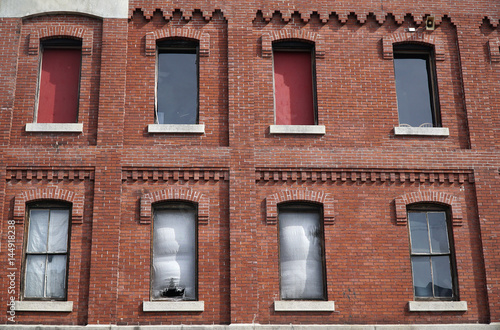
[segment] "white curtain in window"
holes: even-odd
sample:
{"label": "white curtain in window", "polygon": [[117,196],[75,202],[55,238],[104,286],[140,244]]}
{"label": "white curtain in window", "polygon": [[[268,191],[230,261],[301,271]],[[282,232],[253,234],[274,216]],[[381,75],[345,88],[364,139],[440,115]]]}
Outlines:
{"label": "white curtain in window", "polygon": [[170,209],[158,210],[155,212],[153,241],[153,269],[154,271],[152,284],[153,298],[192,299],[196,299],[196,236],[195,209],[180,208],[178,209]]}
{"label": "white curtain in window", "polygon": [[306,212],[280,211],[279,217],[280,233],[280,259],[281,281],[281,295],[283,299],[324,299],[324,288],[322,252],[322,237],[320,223],[320,215],[316,212]]}

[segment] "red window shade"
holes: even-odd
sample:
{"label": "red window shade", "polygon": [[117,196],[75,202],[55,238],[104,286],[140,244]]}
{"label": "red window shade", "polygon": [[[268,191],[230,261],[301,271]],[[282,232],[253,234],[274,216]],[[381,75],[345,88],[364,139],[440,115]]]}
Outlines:
{"label": "red window shade", "polygon": [[81,60],[81,49],[45,49],[43,53],[42,65],[38,103],[37,123],[73,123],[77,122],[78,97],[79,87],[79,80]]}
{"label": "red window shade", "polygon": [[274,51],[274,67],[275,99],[276,125],[315,125],[314,113],[313,90],[311,56],[311,52],[302,52]]}

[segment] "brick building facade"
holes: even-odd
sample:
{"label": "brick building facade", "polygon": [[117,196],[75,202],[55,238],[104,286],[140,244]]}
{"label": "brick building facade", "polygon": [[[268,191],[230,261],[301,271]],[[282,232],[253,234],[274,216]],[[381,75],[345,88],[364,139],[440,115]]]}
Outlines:
{"label": "brick building facade", "polygon": [[[498,253],[500,230],[500,3],[489,0],[420,2],[416,1],[165,1],[156,0],[68,1],[3,0],[0,4],[0,141],[1,261],[0,292],[2,329],[23,325],[215,325],[248,328],[266,325],[334,325],[451,324],[469,329],[500,328],[500,258]],[[70,51],[76,62],[65,65]]]}

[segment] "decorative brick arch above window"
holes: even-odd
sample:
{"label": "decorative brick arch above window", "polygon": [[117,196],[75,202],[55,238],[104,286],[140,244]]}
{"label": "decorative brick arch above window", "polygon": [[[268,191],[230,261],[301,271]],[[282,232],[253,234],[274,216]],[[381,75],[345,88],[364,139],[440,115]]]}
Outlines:
{"label": "decorative brick arch above window", "polygon": [[50,187],[48,188],[42,188],[25,191],[20,193],[15,196],[14,213],[14,220],[18,223],[22,223],[25,217],[26,205],[29,202],[48,200],[64,201],[72,204],[72,224],[79,224],[83,223],[84,199],[84,195],[67,190],[54,187]]}
{"label": "decorative brick arch above window", "polygon": [[40,47],[40,39],[64,38],[68,38],[77,39],[82,41],[82,55],[92,55],[93,36],[92,31],[80,26],[68,25],[62,26],[55,26],[40,28],[32,28],[29,38],[29,49],[28,51],[30,55],[38,55]]}
{"label": "decorative brick arch above window", "polygon": [[309,31],[298,30],[292,29],[285,29],[276,31],[265,34],[262,37],[262,55],[264,58],[268,58],[272,57],[272,46],[273,42],[277,41],[292,40],[301,40],[307,42],[313,43],[315,46],[315,54],[316,58],[324,58],[325,54],[325,48],[323,38],[317,33]]}
{"label": "decorative brick arch above window", "polygon": [[455,226],[461,226],[463,217],[462,206],[464,203],[462,199],[456,196],[442,192],[427,191],[425,192],[420,191],[418,192],[410,193],[400,196],[395,199],[396,216],[397,224],[400,225],[407,225],[407,206],[411,204],[420,203],[433,203],[446,205],[451,208],[452,218],[452,224]]}
{"label": "decorative brick arch above window", "polygon": [[152,32],[146,34],[146,41],[145,52],[146,56],[156,56],[156,44],[158,40],[170,38],[179,38],[194,39],[199,41],[199,56],[204,57],[208,57],[210,53],[210,35],[207,33],[202,33],[201,31],[188,28],[171,28],[167,29],[162,29]]}
{"label": "decorative brick arch above window", "polygon": [[209,211],[210,202],[207,196],[197,191],[184,188],[170,188],[153,192],[142,195],[141,199],[140,220],[140,224],[151,224],[152,216],[152,204],[164,201],[187,201],[195,203],[198,205],[198,223],[203,224],[208,224],[209,216],[210,216]]}
{"label": "decorative brick arch above window", "polygon": [[441,61],[445,60],[445,52],[444,45],[443,41],[439,38],[430,34],[426,33],[418,33],[395,33],[382,39],[383,47],[383,58],[387,60],[393,60],[393,45],[400,43],[414,43],[425,44],[434,46],[435,52],[435,58],[437,61]]}
{"label": "decorative brick arch above window", "polygon": [[277,223],[278,213],[278,204],[285,202],[309,202],[323,205],[323,211],[324,225],[333,224],[335,220],[334,209],[334,201],[331,194],[307,190],[285,190],[266,197],[266,224],[273,225]]}
{"label": "decorative brick arch above window", "polygon": [[500,62],[500,39],[490,39],[488,42],[489,49],[490,55],[490,60],[493,62]]}

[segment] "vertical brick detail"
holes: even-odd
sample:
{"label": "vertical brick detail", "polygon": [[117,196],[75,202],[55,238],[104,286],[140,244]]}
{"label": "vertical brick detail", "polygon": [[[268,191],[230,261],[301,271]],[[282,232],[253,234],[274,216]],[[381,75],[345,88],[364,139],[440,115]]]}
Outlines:
{"label": "vertical brick detail", "polygon": [[439,38],[430,34],[426,33],[396,33],[382,38],[383,50],[383,58],[387,60],[393,60],[393,45],[400,43],[418,43],[430,45],[434,46],[435,50],[435,58],[437,61],[441,61],[445,60],[445,53],[444,42]]}
{"label": "vertical brick detail", "polygon": [[278,213],[277,207],[279,203],[288,202],[294,202],[303,201],[322,204],[323,206],[323,211],[324,225],[333,224],[335,220],[334,205],[334,200],[332,195],[327,193],[319,192],[308,190],[285,190],[266,197],[266,221],[268,225],[274,225],[277,223]]}
{"label": "vertical brick detail", "polygon": [[140,224],[151,224],[152,216],[152,204],[159,202],[177,200],[195,202],[198,206],[198,223],[201,224],[207,225],[210,215],[209,209],[210,203],[208,196],[194,190],[183,188],[170,188],[166,189],[145,194],[141,196],[140,217]]}
{"label": "vertical brick detail", "polygon": [[156,42],[159,40],[169,38],[181,38],[194,39],[199,41],[199,56],[204,57],[208,57],[210,54],[210,35],[207,33],[202,33],[201,31],[195,30],[191,28],[170,28],[166,29],[162,29],[152,32],[146,34],[146,38],[145,51],[146,56],[156,56]]}
{"label": "vertical brick detail", "polygon": [[83,223],[84,195],[67,190],[54,187],[49,187],[47,188],[42,188],[25,191],[16,195],[15,197],[13,217],[16,223],[22,223],[25,217],[26,207],[26,203],[41,200],[57,200],[72,203],[72,224],[79,224]]}
{"label": "vertical brick detail", "polygon": [[443,204],[448,206],[451,208],[452,218],[452,224],[455,226],[461,226],[463,217],[462,206],[464,203],[463,198],[442,192],[428,191],[424,192],[420,191],[401,195],[395,199],[396,217],[396,221],[397,225],[407,225],[407,206],[416,203],[425,202]]}
{"label": "vertical brick detail", "polygon": [[38,55],[39,51],[40,39],[51,38],[67,37],[75,39],[78,39],[82,41],[82,55],[91,55],[92,53],[93,36],[92,31],[80,26],[68,25],[61,25],[48,28],[34,28],[30,31],[29,40],[29,46],[28,51],[30,55]]}
{"label": "vertical brick detail", "polygon": [[314,32],[301,30],[291,29],[282,29],[282,30],[270,32],[262,35],[262,57],[266,58],[270,58],[272,55],[272,43],[279,40],[297,39],[307,41],[315,44],[315,54],[316,58],[325,58],[325,50],[324,41],[320,34]]}
{"label": "vertical brick detail", "polygon": [[491,39],[488,41],[488,45],[490,56],[490,60],[493,62],[500,62],[500,39]]}

